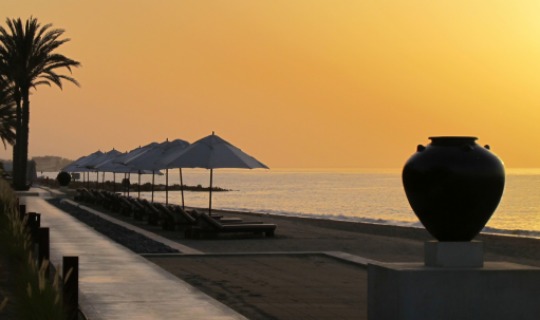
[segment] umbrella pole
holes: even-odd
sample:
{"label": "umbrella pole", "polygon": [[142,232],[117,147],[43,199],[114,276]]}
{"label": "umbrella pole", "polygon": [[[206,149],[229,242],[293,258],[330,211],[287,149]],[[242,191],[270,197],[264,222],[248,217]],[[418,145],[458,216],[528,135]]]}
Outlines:
{"label": "umbrella pole", "polygon": [[113,192],[116,192],[115,177],[115,172],[113,172]]}
{"label": "umbrella pole", "polygon": [[[127,191],[127,195],[129,198],[130,192],[130,184],[128,184]],[[127,176],[128,182],[130,179],[130,173],[128,173]]]}
{"label": "umbrella pole", "polygon": [[139,169],[138,174],[138,199],[140,199],[141,185],[141,173]]}
{"label": "umbrella pole", "polygon": [[181,197],[182,209],[185,209],[184,202],[184,189],[182,173],[182,169],[180,167],[179,169],[180,181]]}
{"label": "umbrella pole", "polygon": [[212,204],[212,193],[213,175],[213,169],[210,169],[210,180],[209,197],[209,216],[211,216]]}
{"label": "umbrella pole", "polygon": [[166,197],[166,205],[168,205],[168,169],[166,169],[166,183],[165,187]]}
{"label": "umbrella pole", "polygon": [[151,201],[153,204],[154,200],[154,185],[155,177],[155,173],[156,172],[152,171],[152,179],[151,196]]}
{"label": "umbrella pole", "polygon": [[99,189],[99,171],[96,171],[96,189]]}

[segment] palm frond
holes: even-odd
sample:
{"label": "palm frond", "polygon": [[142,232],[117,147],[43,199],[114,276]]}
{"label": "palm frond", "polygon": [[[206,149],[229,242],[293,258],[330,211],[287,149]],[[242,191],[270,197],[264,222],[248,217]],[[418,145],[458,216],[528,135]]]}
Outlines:
{"label": "palm frond", "polygon": [[11,81],[22,88],[35,88],[39,85],[44,84],[50,85],[52,83],[61,88],[64,80],[78,85],[78,82],[71,77],[58,74],[58,71],[65,69],[71,74],[72,68],[80,67],[80,63],[54,51],[71,39],[60,39],[64,33],[64,29],[53,28],[51,24],[41,25],[36,18],[31,17],[24,23],[20,18],[16,19],[7,19],[6,23],[7,29],[0,26],[0,55],[5,62],[7,69],[5,73]]}

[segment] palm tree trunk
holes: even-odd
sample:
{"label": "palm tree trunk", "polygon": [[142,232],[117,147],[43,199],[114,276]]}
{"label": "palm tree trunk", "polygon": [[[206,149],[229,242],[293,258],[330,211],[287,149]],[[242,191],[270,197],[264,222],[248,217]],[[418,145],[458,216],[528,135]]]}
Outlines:
{"label": "palm tree trunk", "polygon": [[17,132],[17,153],[16,166],[17,176],[14,176],[14,186],[16,190],[28,190],[27,175],[28,152],[29,122],[29,109],[30,105],[29,96],[29,89],[23,89],[21,93],[22,102],[21,119],[20,128],[21,130]]}
{"label": "palm tree trunk", "polygon": [[16,139],[13,148],[12,175],[14,188],[19,191],[18,183],[21,179],[21,172],[19,160],[20,156],[20,146],[23,144],[21,139],[22,137],[22,114],[21,99],[19,94],[15,94],[16,108]]}

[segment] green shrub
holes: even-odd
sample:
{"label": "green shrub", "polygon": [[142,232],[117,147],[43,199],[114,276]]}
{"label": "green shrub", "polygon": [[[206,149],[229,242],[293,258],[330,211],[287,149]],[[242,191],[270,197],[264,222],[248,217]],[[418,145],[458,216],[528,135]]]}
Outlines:
{"label": "green shrub", "polygon": [[4,311],[0,310],[0,316],[9,309],[17,315],[17,319],[25,320],[64,319],[64,312],[61,304],[59,278],[57,273],[51,280],[47,279],[45,272],[49,262],[45,261],[39,268],[33,255],[32,244],[29,233],[24,222],[19,219],[16,197],[8,183],[0,178],[0,244],[0,255],[4,257],[3,261],[9,262],[8,270],[15,273],[13,277],[17,289],[13,294],[13,301],[1,301]]}
{"label": "green shrub", "polygon": [[68,173],[63,171],[58,174],[56,179],[58,182],[60,186],[68,186],[71,181],[71,175]]}

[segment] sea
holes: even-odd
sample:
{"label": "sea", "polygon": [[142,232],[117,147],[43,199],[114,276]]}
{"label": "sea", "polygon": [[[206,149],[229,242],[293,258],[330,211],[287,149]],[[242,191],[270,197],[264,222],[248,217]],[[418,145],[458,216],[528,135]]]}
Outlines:
{"label": "sea", "polygon": [[[237,211],[256,212],[277,215],[415,227],[422,227],[408,203],[402,184],[401,169],[264,169],[246,170],[242,169],[214,169],[213,174],[213,186],[229,190],[225,192],[212,192],[212,208]],[[507,169],[505,188],[500,204],[482,232],[524,237],[540,238],[540,169]],[[179,169],[173,169],[156,176],[131,174],[129,178],[132,184],[140,182],[145,183],[165,184],[168,178],[168,185],[179,184],[180,180]],[[184,185],[208,187],[210,182],[210,170],[200,169],[182,169],[182,177]],[[184,202],[187,207],[207,208],[209,204],[209,193],[184,191]],[[99,181],[114,181],[119,182],[124,178],[124,174],[99,173],[87,173],[92,184],[99,176]],[[168,203],[180,204],[182,200],[180,191],[168,191]],[[155,202],[166,202],[166,191],[155,191],[153,197]],[[57,172],[38,172],[38,175],[55,179]],[[152,192],[141,192],[139,196],[151,200]],[[132,188],[130,196],[138,196],[137,190]]]}

